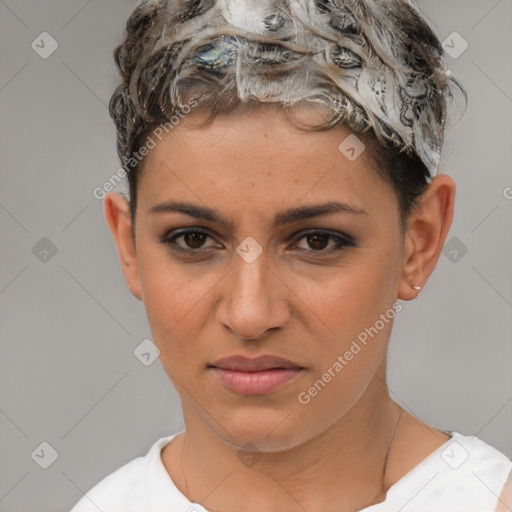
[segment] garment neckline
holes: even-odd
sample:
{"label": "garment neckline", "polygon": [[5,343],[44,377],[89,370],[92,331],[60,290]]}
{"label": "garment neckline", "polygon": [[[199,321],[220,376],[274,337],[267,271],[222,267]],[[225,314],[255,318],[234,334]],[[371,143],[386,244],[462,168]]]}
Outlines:
{"label": "garment neckline", "polygon": [[393,503],[400,494],[401,490],[409,485],[411,481],[427,467],[431,465],[432,461],[443,451],[445,450],[448,445],[456,440],[460,440],[463,436],[459,433],[455,431],[437,429],[441,432],[449,436],[449,438],[444,443],[434,450],[418,463],[398,480],[388,488],[385,498],[383,501],[359,510],[358,512],[380,512],[381,507],[386,506]]}
{"label": "garment neckline", "polygon": [[[359,510],[358,512],[379,512],[381,507],[389,504],[393,502],[395,497],[399,495],[402,488],[407,486],[424,468],[430,465],[431,461],[451,443],[456,440],[461,440],[463,436],[459,433],[455,431],[443,430],[439,429],[439,431],[444,433],[450,437],[447,440],[418,463],[397,481],[390,486],[383,501]],[[177,494],[187,505],[194,506],[197,512],[210,512],[200,504],[192,502],[179,490],[164,466],[161,454],[162,450],[179,435],[186,431],[182,430],[174,434],[163,437],[156,441],[152,449],[155,451],[156,461],[158,471],[165,479],[173,492]]]}

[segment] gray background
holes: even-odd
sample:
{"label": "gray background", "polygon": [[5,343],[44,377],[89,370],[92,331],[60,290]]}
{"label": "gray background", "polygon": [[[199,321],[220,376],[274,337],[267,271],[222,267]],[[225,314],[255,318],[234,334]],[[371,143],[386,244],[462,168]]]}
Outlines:
{"label": "gray background", "polygon": [[[120,270],[115,247],[103,217],[102,203],[91,194],[120,168],[115,150],[115,133],[106,105],[118,80],[111,53],[120,40],[126,19],[136,4],[135,0],[0,0],[0,94],[1,158],[0,217],[2,248],[0,275],[1,346],[0,369],[0,512],[52,512],[69,510],[84,492],[123,463],[145,453],[157,438],[183,429],[179,399],[158,360],[146,367],[132,353],[150,333],[142,303],[131,295]],[[398,315],[390,348],[389,384],[393,398],[410,411],[434,426],[478,436],[512,458],[512,239],[511,234],[512,188],[512,31],[512,0],[420,0],[419,5],[442,41],[456,30],[470,45],[460,57],[449,59],[450,67],[469,92],[469,108],[462,120],[447,135],[441,170],[454,176],[458,186],[456,213],[447,248],[422,294]],[[51,56],[43,60],[30,44],[46,30],[60,45]],[[38,465],[50,456],[49,448],[37,448],[45,440],[59,455],[47,470]]]}

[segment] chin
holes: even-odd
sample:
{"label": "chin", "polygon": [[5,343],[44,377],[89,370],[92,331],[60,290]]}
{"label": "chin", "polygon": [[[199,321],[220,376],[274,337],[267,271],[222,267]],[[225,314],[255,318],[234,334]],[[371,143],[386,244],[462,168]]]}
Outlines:
{"label": "chin", "polygon": [[251,410],[247,410],[228,413],[223,415],[222,427],[216,424],[212,425],[216,435],[225,442],[238,449],[242,449],[250,444],[256,447],[253,451],[270,452],[277,452],[291,449],[302,444],[317,434],[317,430],[321,429],[316,421],[312,426],[309,432],[302,418],[298,418],[294,412],[290,413],[284,409],[278,410],[265,410],[261,408],[255,408]]}

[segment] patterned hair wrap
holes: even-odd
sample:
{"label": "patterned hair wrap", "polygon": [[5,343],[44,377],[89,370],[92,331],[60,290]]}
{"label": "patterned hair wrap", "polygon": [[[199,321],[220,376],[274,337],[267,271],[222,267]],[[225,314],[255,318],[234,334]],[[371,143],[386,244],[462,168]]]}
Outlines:
{"label": "patterned hair wrap", "polygon": [[[442,46],[411,0],[145,0],[139,3],[139,21],[157,12],[156,21],[144,25],[151,43],[137,62],[138,69],[123,69],[122,54],[118,60],[120,69],[129,79],[128,87],[136,112],[143,117],[155,104],[164,112],[168,106],[162,99],[164,94],[172,100],[172,105],[181,105],[180,82],[209,75],[212,83],[223,85],[215,94],[228,91],[242,101],[254,100],[292,105],[303,100],[327,104],[334,114],[325,126],[330,127],[343,123],[358,134],[372,129],[380,143],[419,155],[432,176],[438,172],[447,115],[447,100],[453,96],[451,88],[455,85],[464,92],[447,67]],[[153,65],[152,57],[160,56]]]}

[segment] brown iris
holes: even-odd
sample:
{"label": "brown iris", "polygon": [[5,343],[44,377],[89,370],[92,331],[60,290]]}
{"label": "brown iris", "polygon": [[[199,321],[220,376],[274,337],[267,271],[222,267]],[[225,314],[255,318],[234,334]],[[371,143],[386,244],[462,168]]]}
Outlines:
{"label": "brown iris", "polygon": [[184,235],[183,236],[184,240],[187,246],[191,248],[200,248],[204,243],[207,236],[206,234],[198,233],[188,233]]}
{"label": "brown iris", "polygon": [[329,238],[327,235],[317,234],[313,234],[315,235],[308,235],[307,238],[308,244],[309,244],[311,248],[319,250],[323,249],[327,246]]}

